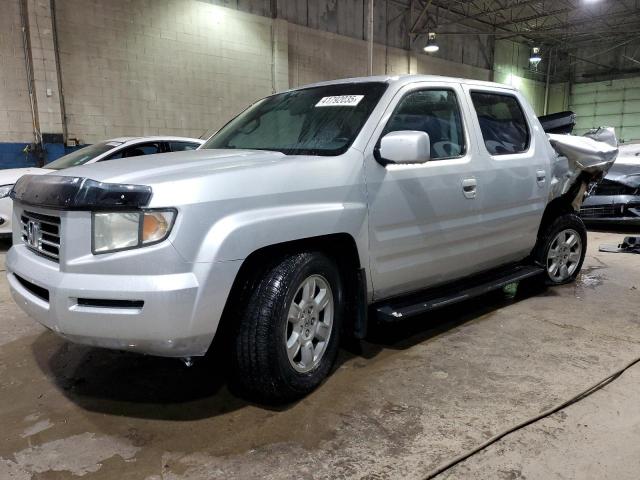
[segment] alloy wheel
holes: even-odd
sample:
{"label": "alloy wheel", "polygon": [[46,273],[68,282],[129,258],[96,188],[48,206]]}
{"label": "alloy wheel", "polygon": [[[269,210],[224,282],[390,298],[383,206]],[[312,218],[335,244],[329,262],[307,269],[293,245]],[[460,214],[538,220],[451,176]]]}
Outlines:
{"label": "alloy wheel", "polygon": [[582,254],[582,241],[580,235],[574,229],[565,229],[558,233],[554,238],[550,245],[547,255],[547,271],[551,280],[558,283],[568,280],[575,272],[580,262]]}
{"label": "alloy wheel", "polygon": [[334,308],[334,301],[333,294],[328,281],[320,275],[310,275],[298,287],[289,308],[285,332],[285,338],[287,354],[290,363],[297,372],[306,373],[318,366],[326,350],[332,332]]}

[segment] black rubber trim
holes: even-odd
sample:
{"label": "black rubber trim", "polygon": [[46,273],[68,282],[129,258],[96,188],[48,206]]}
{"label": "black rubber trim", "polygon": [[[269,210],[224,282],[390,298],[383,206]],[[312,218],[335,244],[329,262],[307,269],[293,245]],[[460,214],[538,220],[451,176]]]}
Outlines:
{"label": "black rubber trim", "polygon": [[357,290],[356,299],[357,305],[356,312],[356,316],[354,324],[354,329],[353,333],[355,338],[360,339],[366,338],[368,330],[368,307],[367,286],[366,273],[364,268],[357,271]]}
{"label": "black rubber trim", "polygon": [[25,175],[16,182],[10,194],[11,198],[27,205],[66,210],[107,210],[141,208],[148,205],[152,196],[152,190],[150,186],[107,183],[81,177],[49,175]]}
{"label": "black rubber trim", "polygon": [[98,299],[78,298],[77,301],[78,305],[82,306],[98,308],[118,308],[141,309],[144,305],[144,301],[140,300],[125,300],[103,299]]}
{"label": "black rubber trim", "polygon": [[14,273],[15,277],[22,286],[28,291],[35,296],[49,303],[49,291],[44,288],[34,284]]}

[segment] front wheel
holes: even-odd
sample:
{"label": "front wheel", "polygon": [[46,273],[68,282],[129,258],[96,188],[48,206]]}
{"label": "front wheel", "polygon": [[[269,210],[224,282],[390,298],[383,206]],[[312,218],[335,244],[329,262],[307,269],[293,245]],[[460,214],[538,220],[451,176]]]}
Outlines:
{"label": "front wheel", "polygon": [[576,214],[570,213],[557,217],[545,230],[539,238],[535,253],[535,261],[545,268],[545,274],[546,284],[557,285],[573,282],[578,275],[584,261],[587,244],[587,233],[583,222]]}
{"label": "front wheel", "polygon": [[251,292],[247,295],[241,308],[233,355],[234,371],[231,381],[241,395],[266,403],[283,403],[302,397],[317,387],[329,373],[337,357],[343,310],[343,285],[336,263],[324,254],[315,252],[304,252],[284,257],[259,278]]}

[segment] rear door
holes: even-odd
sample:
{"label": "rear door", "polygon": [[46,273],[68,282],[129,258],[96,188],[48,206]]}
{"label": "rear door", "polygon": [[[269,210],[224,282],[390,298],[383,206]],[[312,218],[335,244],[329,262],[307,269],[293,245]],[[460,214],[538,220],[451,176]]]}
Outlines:
{"label": "rear door", "polygon": [[[385,298],[452,280],[481,270],[486,262],[478,253],[478,235],[482,214],[478,206],[484,194],[483,176],[486,169],[483,158],[476,155],[478,147],[469,105],[460,84],[433,82],[418,82],[401,88],[390,104],[367,147],[365,161],[369,216],[370,267],[375,299]],[[430,135],[432,158],[426,163],[406,165],[380,165],[373,156],[374,147],[385,133],[402,130],[422,130]]]}
{"label": "rear door", "polygon": [[533,110],[517,91],[483,86],[464,85],[471,101],[473,113],[472,118],[474,130],[481,134],[478,156],[481,163],[487,167],[483,184],[483,195],[477,199],[482,219],[476,226],[477,255],[482,257],[489,265],[496,266],[522,259],[530,253],[536,242],[539,225],[547,202],[550,178],[550,161],[548,157],[548,145],[543,144],[546,140]]}

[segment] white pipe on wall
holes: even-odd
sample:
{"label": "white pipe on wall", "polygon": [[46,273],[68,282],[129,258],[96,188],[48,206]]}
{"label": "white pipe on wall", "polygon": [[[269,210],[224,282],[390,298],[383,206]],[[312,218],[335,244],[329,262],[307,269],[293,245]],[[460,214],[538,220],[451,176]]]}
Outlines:
{"label": "white pipe on wall", "polygon": [[369,0],[368,38],[368,75],[373,75],[373,67],[374,37],[374,28],[373,30],[374,22],[374,0]]}

